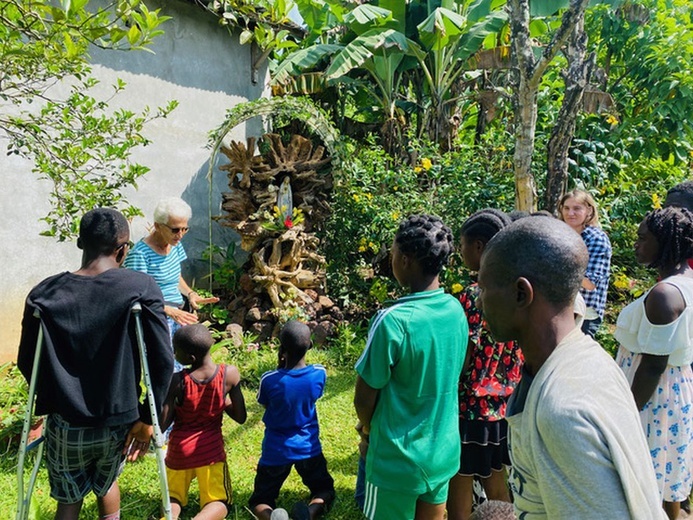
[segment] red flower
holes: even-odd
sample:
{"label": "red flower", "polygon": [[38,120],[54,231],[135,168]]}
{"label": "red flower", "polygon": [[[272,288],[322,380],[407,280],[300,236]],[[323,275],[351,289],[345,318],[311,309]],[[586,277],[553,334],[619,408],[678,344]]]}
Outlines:
{"label": "red flower", "polygon": [[284,225],[287,229],[291,229],[293,226],[294,225],[291,216],[287,216],[284,221]]}

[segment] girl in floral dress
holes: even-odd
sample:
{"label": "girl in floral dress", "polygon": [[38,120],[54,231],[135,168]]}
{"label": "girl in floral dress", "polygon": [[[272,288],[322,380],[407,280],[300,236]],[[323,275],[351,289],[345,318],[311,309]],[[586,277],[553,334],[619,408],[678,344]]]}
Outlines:
{"label": "girl in floral dress", "polygon": [[[480,310],[477,306],[479,287],[474,283],[465,289],[460,297],[469,325],[469,341],[466,361],[461,375],[459,389],[459,416],[462,450],[459,473],[450,481],[447,507],[449,520],[467,520],[472,513],[473,503],[473,487],[475,476],[480,479],[488,499],[511,502],[506,482],[504,466],[510,464],[507,445],[507,424],[505,420],[506,403],[520,379],[520,370],[523,359],[520,350],[514,342],[500,343],[495,342],[486,327]],[[476,272],[479,268],[481,255],[488,241],[499,231],[512,222],[505,213],[492,209],[484,209],[473,214],[463,225],[461,235],[461,251],[465,266]]]}
{"label": "girl in floral dress", "polygon": [[642,296],[623,309],[618,317],[615,337],[620,343],[617,361],[630,383],[646,434],[665,511],[670,519],[678,518],[680,503],[689,496],[693,482],[691,472],[693,465],[693,372],[690,365],[693,360],[693,271],[686,261],[693,256],[693,213],[683,208],[670,207],[651,212],[640,225],[634,249],[637,262],[657,269],[661,281]]}

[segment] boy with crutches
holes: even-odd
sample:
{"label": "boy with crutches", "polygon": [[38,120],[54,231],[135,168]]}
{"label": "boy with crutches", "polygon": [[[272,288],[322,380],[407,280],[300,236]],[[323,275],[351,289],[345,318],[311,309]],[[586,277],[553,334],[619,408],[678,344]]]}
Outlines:
{"label": "boy with crutches", "polygon": [[[160,411],[171,378],[173,363],[161,292],[154,280],[145,274],[119,268],[130,246],[128,222],[123,215],[112,209],[99,208],[85,214],[80,224],[80,234],[77,245],[84,251],[80,270],[58,274],[47,279],[33,289],[27,299],[17,363],[25,378],[30,379],[39,327],[42,320],[45,333],[36,389],[36,415],[48,415],[45,427],[45,452],[52,497],[58,502],[55,520],[77,520],[84,497],[91,491],[96,493],[100,520],[118,520],[120,516],[120,495],[116,480],[125,460],[134,460],[147,452],[152,432],[150,409],[139,402],[141,368],[131,307],[137,302],[142,306],[141,319],[156,410]],[[35,309],[40,311],[41,320],[34,316]]]}

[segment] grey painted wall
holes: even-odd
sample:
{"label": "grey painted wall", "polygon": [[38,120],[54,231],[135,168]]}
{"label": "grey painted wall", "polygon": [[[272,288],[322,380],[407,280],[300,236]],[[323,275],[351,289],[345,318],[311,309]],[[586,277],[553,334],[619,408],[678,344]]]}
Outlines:
{"label": "grey painted wall", "polygon": [[[206,263],[198,260],[209,239],[209,186],[207,175],[210,152],[206,147],[208,132],[222,124],[227,110],[241,102],[268,95],[266,67],[260,70],[258,84],[251,83],[251,48],[238,44],[238,37],[219,26],[215,17],[193,5],[173,0],[163,3],[151,2],[151,8],[160,7],[162,13],[173,18],[162,26],[166,34],[157,39],[152,48],[153,52],[119,52],[95,50],[92,54],[94,75],[103,82],[98,88],[106,95],[117,77],[127,82],[126,92],[115,100],[112,106],[140,110],[147,106],[154,109],[176,98],[180,106],[166,119],[153,122],[145,131],[153,144],[136,151],[135,160],[152,169],[139,183],[139,189],[127,192],[128,199],[147,215],[132,222],[132,239],[136,240],[147,234],[155,205],[161,197],[180,196],[193,207],[192,229],[183,240],[190,260],[184,267],[184,274],[202,286]],[[48,193],[51,187],[48,182],[37,180],[26,160],[3,153],[7,143],[0,137],[0,166],[4,180],[0,193],[0,295],[0,362],[15,359],[24,300],[29,290],[42,279],[57,272],[78,269],[80,261],[80,252],[74,243],[61,243],[38,234],[46,227],[38,220],[49,211]],[[211,210],[214,216],[220,213],[221,192],[227,190],[226,174],[214,169]],[[262,122],[258,119],[237,127],[229,137],[238,140],[262,133]],[[223,247],[236,238],[233,233],[212,222],[213,243]]]}

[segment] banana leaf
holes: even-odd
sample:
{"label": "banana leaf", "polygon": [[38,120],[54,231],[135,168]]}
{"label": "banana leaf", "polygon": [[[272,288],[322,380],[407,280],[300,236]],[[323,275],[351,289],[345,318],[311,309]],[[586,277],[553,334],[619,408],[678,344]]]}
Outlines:
{"label": "banana leaf", "polygon": [[319,62],[340,52],[344,47],[337,44],[318,44],[296,51],[290,54],[277,68],[274,72],[272,80],[272,84],[285,84],[294,76],[302,72],[310,69],[316,66]]}

